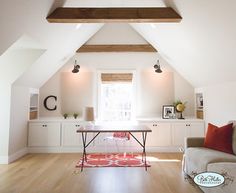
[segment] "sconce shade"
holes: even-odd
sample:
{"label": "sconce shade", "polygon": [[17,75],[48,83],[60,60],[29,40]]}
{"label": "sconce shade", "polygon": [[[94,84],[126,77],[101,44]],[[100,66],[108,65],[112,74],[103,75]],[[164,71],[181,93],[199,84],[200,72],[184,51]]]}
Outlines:
{"label": "sconce shade", "polygon": [[75,59],[74,70],[73,68],[72,73],[78,73],[80,68],[80,67],[81,66],[77,65],[77,61]]}
{"label": "sconce shade", "polygon": [[157,64],[154,65],[155,72],[158,73],[162,73],[162,71],[160,67],[159,60],[157,60]]}
{"label": "sconce shade", "polygon": [[84,120],[87,121],[94,121],[94,108],[92,107],[85,107],[83,112]]}
{"label": "sconce shade", "polygon": [[160,69],[160,65],[158,65],[158,69],[157,67],[155,71],[157,73],[162,73],[162,70]]}
{"label": "sconce shade", "polygon": [[75,65],[73,71],[72,69],[72,73],[78,73],[79,71],[80,66],[79,65]]}

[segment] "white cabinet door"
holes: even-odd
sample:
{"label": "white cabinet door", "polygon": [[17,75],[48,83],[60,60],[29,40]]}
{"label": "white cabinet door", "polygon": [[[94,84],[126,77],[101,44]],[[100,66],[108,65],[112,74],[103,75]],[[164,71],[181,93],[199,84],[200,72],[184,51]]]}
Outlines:
{"label": "white cabinet door", "polygon": [[47,147],[60,146],[60,133],[61,135],[60,127],[60,123],[49,123],[45,122],[43,123],[30,123],[29,126],[28,141],[28,145],[31,147]]}
{"label": "white cabinet door", "polygon": [[201,123],[191,123],[191,126],[189,131],[188,132],[188,136],[191,137],[204,137],[205,133],[204,124],[204,122],[199,122]]}
{"label": "white cabinet door", "polygon": [[172,145],[175,146],[183,147],[184,145],[184,139],[187,135],[188,134],[187,129],[189,129],[190,128],[190,124],[184,123],[173,123],[172,126]]}
{"label": "white cabinet door", "polygon": [[146,122],[145,124],[153,131],[150,133],[148,133],[147,140],[147,146],[151,147],[166,146],[170,146],[171,144],[171,124],[169,123],[151,122]]}
{"label": "white cabinet door", "polygon": [[157,124],[158,135],[157,138],[157,146],[171,146],[171,124],[169,123],[161,123]]}
{"label": "white cabinet door", "polygon": [[172,143],[174,146],[178,146],[183,147],[184,145],[184,141],[185,137],[203,137],[204,135],[204,122],[184,122],[182,123],[173,123],[172,126]]}
{"label": "white cabinet door", "polygon": [[81,124],[79,123],[63,123],[62,126],[62,145],[65,146],[80,146],[81,148],[82,144],[82,138],[81,133],[76,133],[77,129],[81,127]]}

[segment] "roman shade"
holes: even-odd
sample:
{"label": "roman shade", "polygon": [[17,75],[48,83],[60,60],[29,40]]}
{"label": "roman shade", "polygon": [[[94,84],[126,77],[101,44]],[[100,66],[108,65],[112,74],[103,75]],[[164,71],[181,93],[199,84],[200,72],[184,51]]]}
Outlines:
{"label": "roman shade", "polygon": [[106,82],[132,82],[133,74],[131,73],[102,73],[101,75],[101,79],[103,83]]}

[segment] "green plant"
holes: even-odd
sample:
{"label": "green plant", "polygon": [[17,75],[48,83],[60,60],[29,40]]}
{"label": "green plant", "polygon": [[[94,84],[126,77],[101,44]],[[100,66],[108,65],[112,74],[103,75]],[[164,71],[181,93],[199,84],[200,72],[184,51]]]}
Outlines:
{"label": "green plant", "polygon": [[63,115],[63,116],[65,120],[68,116],[68,114],[66,113],[64,114]]}
{"label": "green plant", "polygon": [[74,113],[73,116],[75,119],[77,118],[79,114],[78,113]]}

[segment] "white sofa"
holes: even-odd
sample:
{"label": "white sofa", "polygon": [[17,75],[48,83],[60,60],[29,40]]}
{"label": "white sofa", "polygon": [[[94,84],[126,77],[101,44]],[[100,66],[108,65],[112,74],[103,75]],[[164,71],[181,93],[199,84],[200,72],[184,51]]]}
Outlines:
{"label": "white sofa", "polygon": [[[194,178],[195,175],[199,173],[208,171],[215,172],[226,175],[225,183],[217,187],[211,188],[207,188],[199,187],[206,193],[236,193],[236,155],[226,153],[206,148],[203,147],[204,142],[204,138],[186,138],[185,143],[184,166],[184,171],[189,177]],[[236,121],[230,121],[234,123],[233,140],[233,148],[234,154],[236,154]]]}

